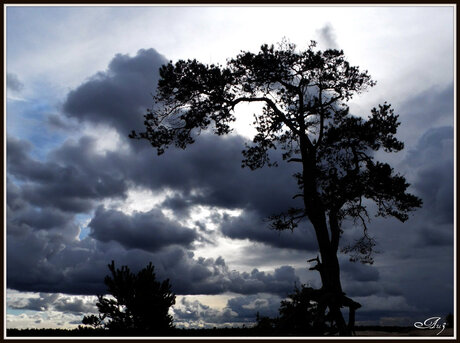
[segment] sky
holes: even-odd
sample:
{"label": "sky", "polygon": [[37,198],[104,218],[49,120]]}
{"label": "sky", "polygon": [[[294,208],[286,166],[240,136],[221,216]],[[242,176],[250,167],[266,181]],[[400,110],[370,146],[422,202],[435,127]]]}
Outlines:
{"label": "sky", "polygon": [[[454,8],[450,6],[203,6],[95,7],[8,6],[6,10],[6,225],[6,328],[73,328],[81,324],[82,315],[97,313],[95,295],[106,291],[102,278],[109,273],[107,266],[113,259],[117,266],[128,265],[134,272],[153,262],[158,279],[169,278],[177,298],[172,310],[175,324],[180,327],[240,326],[253,324],[256,314],[277,317],[280,301],[300,283],[320,288],[320,279],[306,261],[318,254],[313,228],[308,222],[292,232],[273,232],[264,219],[284,208],[296,192],[293,166],[287,165],[253,171],[241,168],[241,150],[254,132],[249,125],[258,106],[238,106],[234,133],[223,138],[204,133],[186,150],[170,149],[161,157],[145,142],[130,140],[127,135],[134,129],[142,131],[143,116],[152,105],[160,66],[166,62],[195,58],[204,63],[222,63],[242,51],[257,52],[262,43],[275,44],[285,37],[304,50],[312,39],[318,42],[318,49],[343,49],[349,62],[368,72],[378,84],[349,102],[351,114],[367,118],[371,108],[388,101],[400,116],[398,138],[406,143],[403,152],[380,155],[411,183],[410,192],[422,198],[424,205],[403,224],[393,219],[374,218],[368,228],[377,241],[374,265],[353,264],[346,255],[339,254],[343,291],[364,306],[356,314],[357,324],[406,325],[432,317],[444,317],[454,310],[454,63]],[[360,230],[351,223],[345,223],[344,241]]]}

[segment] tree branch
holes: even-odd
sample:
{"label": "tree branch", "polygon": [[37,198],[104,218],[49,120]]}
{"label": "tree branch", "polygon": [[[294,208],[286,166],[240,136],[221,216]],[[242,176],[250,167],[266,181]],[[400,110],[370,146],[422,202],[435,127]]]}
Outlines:
{"label": "tree branch", "polygon": [[302,163],[303,161],[302,159],[298,158],[292,158],[286,161],[289,163],[290,162],[298,162]]}

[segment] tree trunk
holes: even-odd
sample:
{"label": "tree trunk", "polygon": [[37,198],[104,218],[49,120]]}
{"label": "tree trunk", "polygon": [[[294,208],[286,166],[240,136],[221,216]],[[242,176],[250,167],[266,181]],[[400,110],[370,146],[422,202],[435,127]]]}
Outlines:
{"label": "tree trunk", "polygon": [[317,268],[320,273],[322,284],[322,290],[326,304],[329,309],[331,318],[336,324],[340,335],[346,336],[351,334],[350,327],[346,324],[341,311],[343,294],[340,278],[340,269],[336,253],[331,247],[331,243],[327,240],[328,236],[326,222],[321,223],[317,220],[325,215],[320,215],[313,209],[310,219],[315,229],[318,240],[321,258],[321,262],[318,261],[319,267]]}
{"label": "tree trunk", "polygon": [[341,310],[344,294],[342,290],[340,279],[340,269],[337,257],[337,250],[332,245],[332,239],[330,239],[326,218],[326,211],[317,192],[316,177],[315,178],[316,167],[313,158],[306,153],[302,154],[303,160],[303,182],[304,202],[306,213],[312,224],[315,230],[322,262],[318,261],[318,271],[320,272],[322,284],[322,290],[326,304],[329,309],[331,319],[336,323],[339,335],[350,335],[351,331],[345,322]]}

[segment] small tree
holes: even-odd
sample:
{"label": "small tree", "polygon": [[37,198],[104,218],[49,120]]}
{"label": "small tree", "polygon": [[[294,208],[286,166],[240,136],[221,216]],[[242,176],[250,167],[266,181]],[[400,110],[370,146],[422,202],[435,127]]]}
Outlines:
{"label": "small tree", "polygon": [[281,302],[279,310],[279,328],[284,332],[299,335],[321,335],[332,330],[331,325],[328,325],[324,311],[322,311],[319,299],[317,298],[322,295],[319,291],[301,284],[301,289],[295,287],[294,292],[288,295],[288,298],[282,301]]}
{"label": "small tree", "polygon": [[299,192],[293,196],[303,200],[299,206],[271,216],[271,227],[277,230],[293,230],[304,217],[313,224],[320,253],[313,268],[320,273],[324,303],[321,308],[329,313],[342,335],[350,334],[354,318],[350,317],[349,326],[345,323],[340,308],[349,306],[351,316],[360,305],[345,296],[342,290],[338,257],[343,221],[347,218],[362,226],[362,237],[355,242],[342,246],[342,251],[351,255],[351,260],[372,263],[372,253],[375,242],[368,232],[369,204],[375,203],[377,216],[392,216],[403,222],[407,220],[409,212],[421,206],[421,200],[407,191],[409,186],[404,177],[394,172],[389,164],[375,160],[374,152],[382,149],[386,152],[399,152],[405,145],[395,137],[399,121],[388,103],[372,109],[368,119],[351,115],[347,103],[353,96],[376,84],[366,72],[347,63],[342,50],[315,51],[315,41],[304,51],[297,51],[294,44],[282,42],[277,50],[273,45],[263,45],[258,53],[244,52],[227,62],[226,66],[202,64],[195,60],[172,62],[161,67],[154,107],[145,114],[145,132],[132,132],[129,137],[148,140],[160,155],[171,145],[183,148],[192,143],[200,131],[210,127],[218,136],[231,132],[230,123],[235,120],[234,109],[240,103],[262,103],[264,108],[255,116],[256,135],[243,152],[243,166],[252,169],[277,165],[270,158],[270,150],[282,148],[284,161],[298,163],[300,169],[294,176],[297,180]]}
{"label": "small tree", "polygon": [[324,294],[319,290],[315,289],[302,284],[300,288],[296,286],[293,292],[287,295],[287,298],[281,301],[279,309],[279,316],[275,318],[271,318],[266,316],[260,316],[257,311],[255,329],[260,332],[268,334],[275,333],[283,335],[308,336],[315,336],[327,334],[331,335],[338,332],[338,328],[334,324],[322,307],[324,303],[321,298]]}
{"label": "small tree", "polygon": [[113,260],[108,266],[112,274],[105,277],[104,282],[108,288],[107,292],[114,297],[109,299],[99,294],[97,305],[99,312],[99,316],[92,315],[83,317],[83,324],[91,325],[95,327],[103,327],[116,332],[124,332],[128,331],[136,333],[147,334],[157,334],[173,327],[173,318],[168,313],[170,307],[175,304],[175,296],[171,291],[171,286],[168,279],[162,282],[157,281],[154,271],[154,267],[151,262],[143,269],[136,274],[132,273],[127,266],[122,266],[121,269],[115,269],[115,264]]}

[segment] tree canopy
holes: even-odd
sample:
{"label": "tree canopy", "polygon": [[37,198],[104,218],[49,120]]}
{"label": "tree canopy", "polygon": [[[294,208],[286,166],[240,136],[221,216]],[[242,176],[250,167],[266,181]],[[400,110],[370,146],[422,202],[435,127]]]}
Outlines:
{"label": "tree canopy", "polygon": [[124,332],[129,331],[139,334],[158,334],[173,327],[173,318],[168,312],[170,307],[175,304],[175,296],[171,291],[171,286],[168,279],[161,282],[157,281],[154,271],[154,267],[151,262],[136,274],[132,273],[127,266],[122,266],[121,269],[116,269],[114,261],[108,265],[111,275],[105,277],[104,282],[111,297],[106,297],[98,294],[97,307],[99,311],[99,316],[90,315],[83,318],[83,324],[91,325],[97,327],[102,326],[115,332]]}

